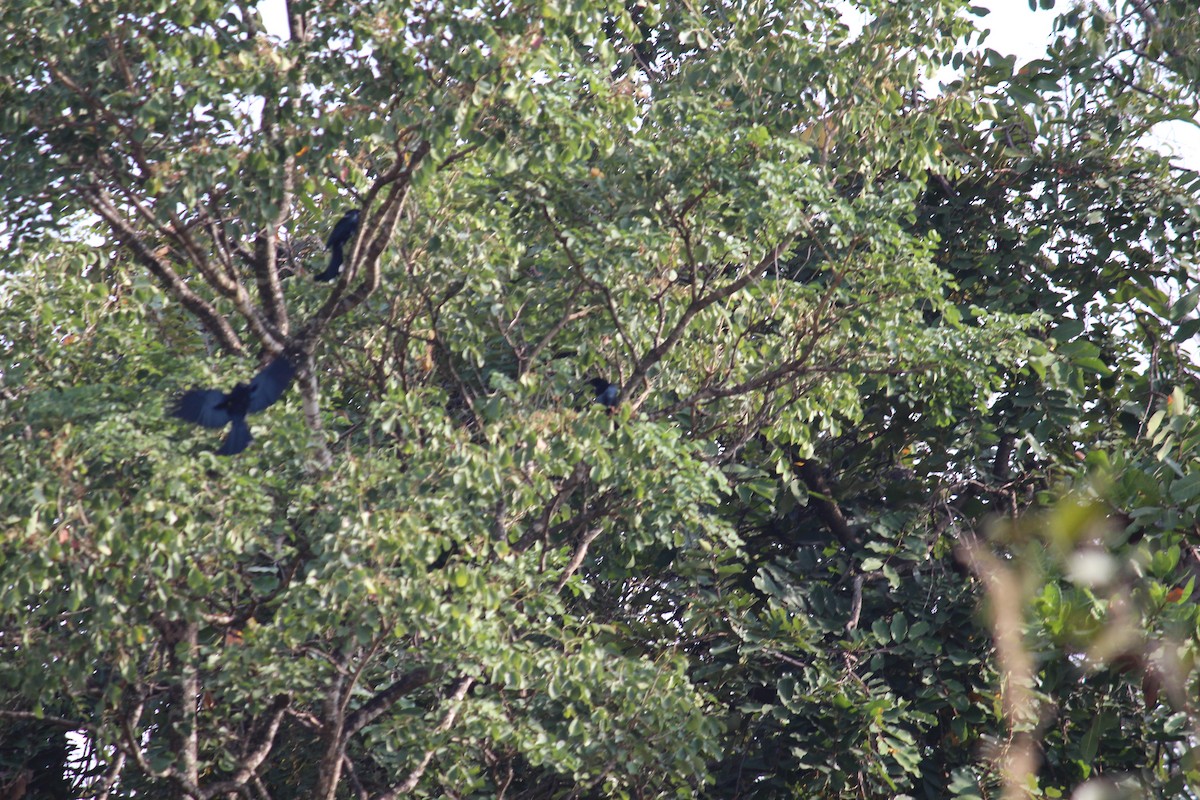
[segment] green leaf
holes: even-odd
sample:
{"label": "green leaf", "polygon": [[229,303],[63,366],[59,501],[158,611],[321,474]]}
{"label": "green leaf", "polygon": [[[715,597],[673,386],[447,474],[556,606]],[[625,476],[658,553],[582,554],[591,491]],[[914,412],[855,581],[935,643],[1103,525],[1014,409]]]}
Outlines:
{"label": "green leaf", "polygon": [[1172,482],[1170,486],[1170,496],[1175,502],[1183,504],[1187,503],[1200,495],[1200,472],[1194,472]]}

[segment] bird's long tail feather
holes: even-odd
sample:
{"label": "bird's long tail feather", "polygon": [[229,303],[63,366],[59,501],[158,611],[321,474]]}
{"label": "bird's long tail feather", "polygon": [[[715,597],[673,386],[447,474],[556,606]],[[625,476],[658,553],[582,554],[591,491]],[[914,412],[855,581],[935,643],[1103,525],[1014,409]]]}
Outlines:
{"label": "bird's long tail feather", "polygon": [[343,261],[343,249],[341,244],[335,244],[330,248],[332,252],[329,265],[324,272],[316,276],[314,280],[322,282],[327,282],[336,279],[340,272]]}
{"label": "bird's long tail feather", "polygon": [[238,454],[247,448],[252,440],[252,435],[245,418],[234,418],[231,422],[230,430],[217,454],[229,456]]}

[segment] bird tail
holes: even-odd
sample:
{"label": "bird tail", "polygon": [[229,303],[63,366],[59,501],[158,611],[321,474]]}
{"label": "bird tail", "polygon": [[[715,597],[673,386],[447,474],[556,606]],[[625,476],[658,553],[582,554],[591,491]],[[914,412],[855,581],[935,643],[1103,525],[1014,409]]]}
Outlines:
{"label": "bird tail", "polygon": [[314,280],[322,282],[327,282],[336,279],[340,272],[343,261],[343,253],[342,244],[334,244],[331,248],[331,260],[326,270],[322,273],[316,276]]}
{"label": "bird tail", "polygon": [[242,418],[235,417],[231,422],[230,430],[221,447],[217,452],[218,455],[232,456],[240,453],[248,447],[252,440],[252,435],[246,420]]}

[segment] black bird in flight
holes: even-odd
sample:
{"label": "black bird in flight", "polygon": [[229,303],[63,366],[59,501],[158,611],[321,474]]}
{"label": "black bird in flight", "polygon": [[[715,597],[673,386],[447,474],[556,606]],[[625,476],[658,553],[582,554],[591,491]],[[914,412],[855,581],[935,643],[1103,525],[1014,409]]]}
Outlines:
{"label": "black bird in flight", "polygon": [[595,393],[595,401],[609,409],[612,409],[616,407],[620,389],[618,385],[610,382],[602,378],[596,377],[586,381],[591,384]]}
{"label": "black bird in flight", "polygon": [[336,279],[340,272],[343,261],[343,248],[355,235],[359,222],[360,210],[352,209],[345,213],[335,225],[327,241],[326,249],[332,252],[329,264],[326,270],[315,277],[315,281],[326,282]]}
{"label": "black bird in flight", "polygon": [[234,455],[243,451],[251,442],[252,436],[246,420],[247,414],[263,411],[278,400],[287,388],[295,374],[295,366],[285,357],[280,355],[259,371],[249,383],[240,383],[227,393],[214,389],[193,389],[182,395],[172,411],[172,416],[209,428],[221,428],[230,423],[230,430],[217,455]]}

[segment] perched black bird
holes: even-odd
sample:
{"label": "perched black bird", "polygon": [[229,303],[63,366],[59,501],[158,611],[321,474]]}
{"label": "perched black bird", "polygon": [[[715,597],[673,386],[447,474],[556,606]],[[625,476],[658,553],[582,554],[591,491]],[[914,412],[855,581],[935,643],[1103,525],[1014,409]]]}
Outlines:
{"label": "perched black bird", "polygon": [[588,380],[595,392],[595,402],[599,403],[607,408],[611,409],[616,407],[618,398],[620,391],[620,387],[602,378],[597,377]]}
{"label": "perched black bird", "polygon": [[177,402],[172,412],[175,417],[210,428],[220,428],[230,423],[231,428],[221,448],[216,452],[220,455],[234,455],[243,451],[251,442],[252,436],[246,421],[246,414],[263,411],[278,400],[289,385],[295,373],[295,367],[285,356],[279,356],[262,369],[248,384],[240,383],[227,393],[213,389],[196,389],[186,392]]}
{"label": "perched black bird", "polygon": [[336,279],[340,273],[343,262],[343,246],[353,238],[357,230],[359,221],[360,211],[355,208],[346,212],[334,227],[327,241],[326,249],[332,252],[330,262],[325,271],[315,277],[315,281],[326,282]]}

